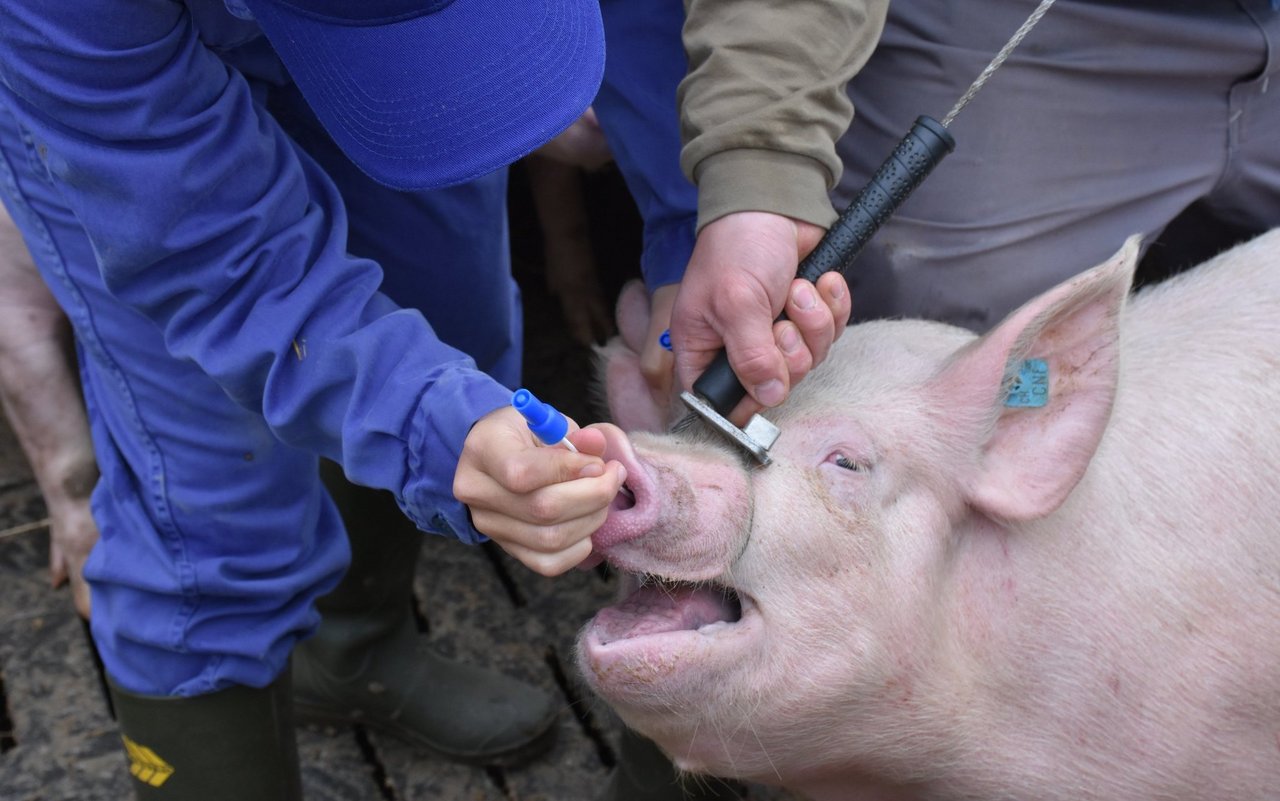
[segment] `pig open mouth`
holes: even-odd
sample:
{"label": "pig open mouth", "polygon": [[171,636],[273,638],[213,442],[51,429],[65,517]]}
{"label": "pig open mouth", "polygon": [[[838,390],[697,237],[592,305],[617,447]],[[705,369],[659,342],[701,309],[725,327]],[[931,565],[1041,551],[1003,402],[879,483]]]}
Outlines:
{"label": "pig open mouth", "polygon": [[627,577],[634,588],[620,604],[602,609],[595,617],[590,634],[599,646],[606,646],[617,641],[667,633],[693,631],[708,634],[722,626],[734,624],[741,620],[743,609],[742,598],[732,588],[708,582],[695,583],[674,581],[651,575],[636,576],[632,574]]}
{"label": "pig open mouth", "polygon": [[746,635],[758,615],[754,601],[748,596],[724,584],[714,581],[689,582],[664,578],[648,574],[624,573],[622,599],[618,604],[601,609],[583,630],[579,645],[584,664],[601,684],[647,684],[662,676],[696,668],[709,668],[708,656],[741,641],[739,635]]}

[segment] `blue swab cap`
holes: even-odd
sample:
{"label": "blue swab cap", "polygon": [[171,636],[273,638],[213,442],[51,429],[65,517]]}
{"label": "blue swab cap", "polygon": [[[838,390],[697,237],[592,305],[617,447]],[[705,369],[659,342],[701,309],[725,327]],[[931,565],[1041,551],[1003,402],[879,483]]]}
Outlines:
{"label": "blue swab cap", "polygon": [[521,388],[514,393],[511,402],[513,407],[523,416],[532,432],[545,444],[552,445],[560,443],[565,437],[568,431],[568,423],[566,417],[551,406],[539,400],[529,390]]}

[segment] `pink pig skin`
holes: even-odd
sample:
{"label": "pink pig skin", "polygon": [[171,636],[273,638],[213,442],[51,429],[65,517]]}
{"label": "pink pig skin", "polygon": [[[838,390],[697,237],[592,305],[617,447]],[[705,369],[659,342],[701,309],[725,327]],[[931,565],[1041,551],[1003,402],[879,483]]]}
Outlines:
{"label": "pink pig skin", "polygon": [[70,578],[75,606],[82,616],[89,616],[90,594],[80,570],[99,533],[89,510],[89,496],[99,476],[77,379],[71,327],[36,269],[17,230],[4,207],[0,205],[0,404],[33,470],[49,511],[51,535],[50,546],[51,582],[57,584]]}
{"label": "pink pig skin", "polygon": [[[919,321],[876,322],[849,328],[826,361],[772,417],[782,430],[770,468],[755,468],[707,431],[626,436],[609,425],[609,457],[623,460],[634,500],[621,495],[594,544],[610,562],[630,573],[651,575],[633,596],[597,614],[579,637],[579,668],[596,693],[688,770],[785,785],[819,799],[1215,800],[1280,798],[1280,342],[1280,232],[1276,230],[1126,302],[1139,247],[1135,237],[1111,260],[1029,302],[982,339],[949,326]],[[1040,408],[1004,407],[1010,376],[1030,356],[1050,364],[1050,403]],[[653,410],[627,409],[646,395],[615,396],[615,418],[653,418]]]}

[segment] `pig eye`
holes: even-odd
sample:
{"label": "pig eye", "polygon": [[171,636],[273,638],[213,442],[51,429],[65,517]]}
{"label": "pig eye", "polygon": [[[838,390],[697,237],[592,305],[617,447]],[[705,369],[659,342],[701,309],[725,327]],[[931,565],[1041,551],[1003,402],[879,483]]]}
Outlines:
{"label": "pig eye", "polygon": [[835,453],[833,459],[834,463],[841,468],[855,472],[863,472],[868,468],[864,464],[857,462],[841,453]]}

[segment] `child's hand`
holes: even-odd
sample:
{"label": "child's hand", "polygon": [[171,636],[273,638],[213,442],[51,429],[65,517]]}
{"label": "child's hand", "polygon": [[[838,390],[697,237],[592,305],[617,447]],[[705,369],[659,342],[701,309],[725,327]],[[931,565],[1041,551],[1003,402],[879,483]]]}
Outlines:
{"label": "child's hand", "polygon": [[674,356],[669,346],[665,347],[660,344],[663,333],[669,330],[673,306],[679,289],[680,284],[670,284],[658,288],[651,294],[650,315],[643,345],[640,351],[640,368],[656,404],[665,409],[670,404],[674,375]]}
{"label": "child's hand", "polygon": [[594,429],[580,430],[571,419],[568,437],[580,453],[539,444],[518,412],[508,406],[486,415],[474,426],[465,441],[453,484],[454,495],[469,507],[475,527],[532,570],[548,577],[563,573],[586,559],[592,551],[590,536],[604,523],[610,504],[626,479],[626,471],[618,461],[603,462],[604,436]]}

